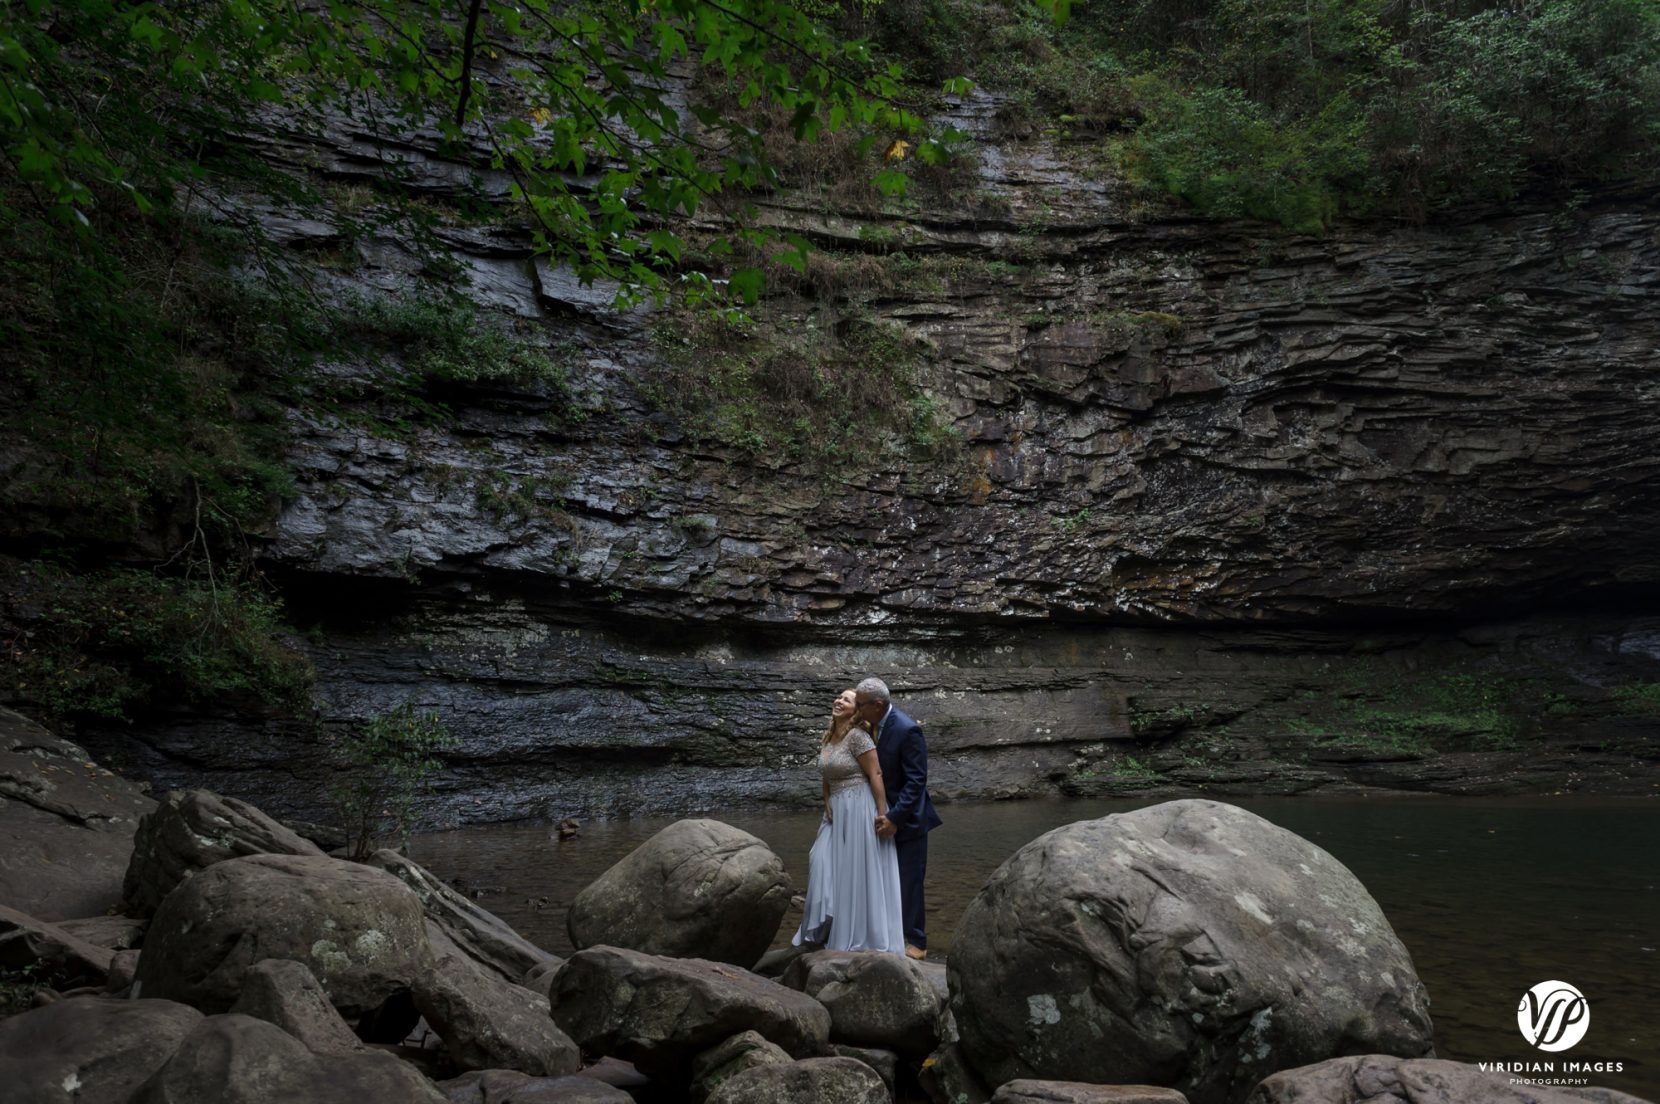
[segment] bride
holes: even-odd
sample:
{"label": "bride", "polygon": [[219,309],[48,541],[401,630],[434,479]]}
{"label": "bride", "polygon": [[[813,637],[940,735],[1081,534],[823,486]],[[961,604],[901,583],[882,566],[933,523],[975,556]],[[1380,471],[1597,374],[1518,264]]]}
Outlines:
{"label": "bride", "polygon": [[820,764],[824,815],[809,857],[809,872],[802,924],[793,938],[794,945],[813,944],[836,950],[874,950],[905,954],[897,854],[894,840],[877,838],[875,822],[888,808],[875,745],[868,731],[855,721],[855,692],[848,688],[832,704],[830,723],[821,741]]}

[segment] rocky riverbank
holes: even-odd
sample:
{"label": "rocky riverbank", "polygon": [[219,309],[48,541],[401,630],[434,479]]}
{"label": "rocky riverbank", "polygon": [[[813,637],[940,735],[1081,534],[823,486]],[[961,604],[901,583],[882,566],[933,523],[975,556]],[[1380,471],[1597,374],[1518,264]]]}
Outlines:
{"label": "rocky riverbank", "polygon": [[[186,790],[167,794],[120,827],[76,825],[130,851],[125,870],[110,863],[56,885],[1,870],[0,899],[21,903],[20,885],[33,886],[29,913],[0,907],[0,956],[8,999],[32,1006],[0,1020],[0,1070],[11,1100],[116,1104],[199,1101],[502,1104],[693,1101],[714,1104],[882,1104],[928,1100],[936,1104],[1357,1104],[1385,1099],[1427,1104],[1643,1104],[1615,1091],[1512,1087],[1505,1076],[1435,1059],[1428,998],[1407,953],[1363,886],[1320,848],[1239,808],[1201,800],[1170,802],[1053,830],[1000,867],[963,918],[947,965],[867,952],[763,951],[789,906],[792,880],[762,841],[714,820],[678,821],[582,892],[569,920],[576,953],[564,961],[530,944],[476,904],[394,851],[351,863],[244,802]],[[50,793],[59,773],[99,777],[106,809],[148,801],[62,743],[6,770]],[[91,893],[117,899],[116,915],[68,918]],[[112,822],[89,797],[81,799],[82,821]]]}

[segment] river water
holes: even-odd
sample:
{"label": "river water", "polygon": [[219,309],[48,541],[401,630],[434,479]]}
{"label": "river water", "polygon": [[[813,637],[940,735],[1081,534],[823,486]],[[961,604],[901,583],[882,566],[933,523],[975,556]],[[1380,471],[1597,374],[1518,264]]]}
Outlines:
{"label": "river water", "polygon": [[[1591,1082],[1660,1102],[1660,805],[1653,801],[1561,798],[1253,799],[1230,800],[1320,845],[1352,870],[1379,903],[1408,950],[1430,995],[1438,1056],[1464,1061],[1556,1061],[1602,1060],[1623,1062],[1623,1071],[1588,1075]],[[415,837],[410,855],[436,873],[483,893],[476,899],[551,952],[570,954],[564,913],[581,888],[671,820],[636,818],[585,824],[578,838],[562,842],[543,824],[489,825]],[[1056,799],[942,806],[945,825],[931,836],[927,886],[931,955],[948,955],[953,927],[992,870],[1019,847],[1056,826],[1142,807],[1147,801]],[[1584,993],[1592,1011],[1589,1032],[1573,1050],[1554,1055],[1533,1050],[1517,1032],[1516,1008],[1528,988],[1543,980],[1567,981]],[[749,814],[721,808],[708,814],[761,837],[782,859],[799,889],[805,882],[806,858],[817,824],[817,812]],[[786,943],[800,916],[794,909],[780,927],[776,944]]]}

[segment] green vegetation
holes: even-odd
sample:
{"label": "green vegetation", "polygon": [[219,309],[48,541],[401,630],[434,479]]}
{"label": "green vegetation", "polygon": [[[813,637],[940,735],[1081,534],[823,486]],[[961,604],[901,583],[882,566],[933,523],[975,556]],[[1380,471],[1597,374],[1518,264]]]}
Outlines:
{"label": "green vegetation", "polygon": [[19,629],[7,648],[7,698],[30,703],[54,717],[89,715],[128,721],[145,708],[179,702],[232,706],[245,702],[301,709],[309,699],[313,678],[310,663],[283,640],[286,632],[278,603],[253,575],[215,576],[205,564],[184,577],[128,568],[106,568],[82,574],[50,563],[17,565],[7,603],[37,613]]}
{"label": "green vegetation", "polygon": [[45,984],[38,965],[31,964],[19,967],[0,967],[0,1020],[25,1011],[31,1007],[33,995],[40,989],[50,987]]}
{"label": "green vegetation", "polygon": [[1443,749],[1504,750],[1515,747],[1547,703],[1537,687],[1514,678],[1473,671],[1451,671],[1422,678],[1370,677],[1364,664],[1341,679],[1342,693],[1327,704],[1320,719],[1295,719],[1287,727],[1317,747],[1354,749],[1383,754],[1430,756]]}
{"label": "green vegetation", "polygon": [[660,322],[655,337],[661,356],[646,384],[646,394],[696,439],[722,445],[753,459],[808,464],[825,470],[859,468],[875,450],[896,450],[922,457],[938,455],[957,440],[937,403],[923,388],[921,352],[900,327],[857,313],[843,315],[826,311],[799,322],[772,323],[702,312],[680,312]]}
{"label": "green vegetation", "polygon": [[[718,290],[701,272],[681,268],[684,241],[663,218],[780,183],[779,149],[826,136],[857,134],[863,148],[904,136],[910,159],[875,165],[869,182],[884,196],[903,195],[913,166],[946,160],[950,134],[931,135],[907,101],[900,68],[874,59],[866,43],[832,33],[820,20],[837,8],[772,0],[685,0],[519,5],[497,0],[461,6],[430,0],[346,0],[320,8],[261,0],[206,7],[21,0],[0,12],[0,139],[9,186],[0,202],[0,216],[27,209],[53,225],[89,235],[106,232],[100,210],[148,216],[201,193],[205,177],[290,201],[307,193],[306,183],[263,162],[230,137],[262,130],[261,114],[281,104],[285,128],[320,134],[331,116],[366,130],[432,130],[443,150],[459,152],[482,140],[490,167],[510,177],[512,200],[531,224],[538,249],[589,279],[616,280],[624,302],[678,288],[693,295]],[[725,244],[796,240],[752,225],[730,201],[726,212],[740,216]],[[688,65],[698,76],[692,103],[679,105],[670,90]],[[728,285],[739,298],[753,302],[761,281],[747,269]],[[754,126],[751,109],[776,115],[780,128]],[[399,181],[398,165],[387,164],[386,183]]]}
{"label": "green vegetation", "polygon": [[438,712],[417,713],[413,703],[407,702],[386,713],[375,715],[356,729],[334,739],[329,750],[338,774],[329,791],[343,820],[353,858],[362,861],[389,833],[406,842],[416,819],[418,798],[429,791],[432,778],[444,767],[437,755],[459,744],[445,727]]}
{"label": "green vegetation", "polygon": [[481,510],[505,520],[538,520],[559,522],[567,526],[572,524],[564,506],[564,497],[570,486],[568,478],[561,476],[517,476],[492,470],[482,478],[475,490],[476,502]]}
{"label": "green vegetation", "polygon": [[965,74],[1013,99],[1006,123],[1018,131],[1041,130],[1063,140],[1078,157],[1126,173],[1146,189],[1179,197],[1208,215],[1265,219],[1312,231],[1347,213],[1421,216],[1442,202],[1507,199],[1531,188],[1646,175],[1656,168],[1660,114],[1660,8],[1648,0],[1439,0],[1407,5],[1377,0],[1090,0],[1059,24],[1038,6],[985,0],[889,0],[851,23],[923,78]]}
{"label": "green vegetation", "polygon": [[1629,712],[1643,714],[1660,714],[1660,681],[1633,682],[1613,689],[1613,697],[1622,709]]}

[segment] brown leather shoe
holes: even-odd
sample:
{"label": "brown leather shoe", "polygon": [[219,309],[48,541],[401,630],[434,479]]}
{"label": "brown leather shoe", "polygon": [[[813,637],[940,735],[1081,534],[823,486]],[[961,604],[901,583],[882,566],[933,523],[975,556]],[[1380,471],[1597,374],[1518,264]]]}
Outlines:
{"label": "brown leather shoe", "polygon": [[913,960],[921,961],[927,959],[927,953],[926,949],[920,948],[907,944],[905,948],[905,953],[907,957]]}

